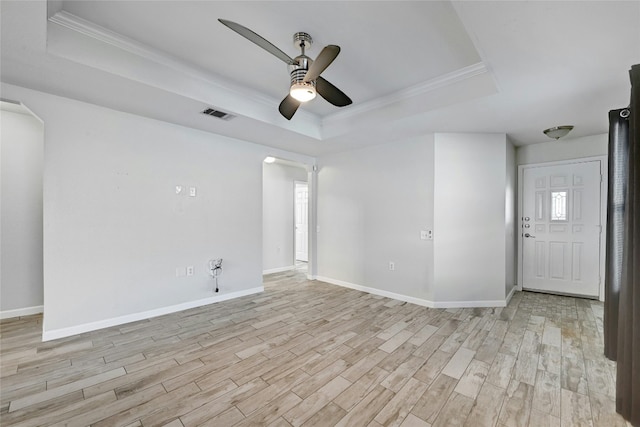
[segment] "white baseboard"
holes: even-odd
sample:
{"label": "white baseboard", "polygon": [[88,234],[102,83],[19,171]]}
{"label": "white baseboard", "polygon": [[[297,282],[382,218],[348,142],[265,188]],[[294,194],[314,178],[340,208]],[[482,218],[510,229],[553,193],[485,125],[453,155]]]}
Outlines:
{"label": "white baseboard", "polygon": [[208,298],[183,303],[175,305],[113,318],[103,320],[70,327],[51,330],[47,331],[43,330],[43,341],[48,341],[75,335],[83,333],[146,319],[189,309],[224,301],[248,295],[259,293],[264,291],[264,286],[254,288],[225,294],[216,295]]}
{"label": "white baseboard", "polygon": [[513,285],[511,290],[507,296],[505,300],[506,305],[505,306],[509,303],[514,294],[518,289],[517,285]]}
{"label": "white baseboard", "polygon": [[0,311],[0,319],[12,318],[31,315],[43,313],[44,307],[42,306],[35,306],[31,307],[27,307],[25,308]]}
{"label": "white baseboard", "polygon": [[296,269],[296,265],[289,265],[291,266],[280,267],[271,269],[263,270],[263,275],[277,273],[294,270]]}
{"label": "white baseboard", "polygon": [[448,301],[434,302],[434,308],[473,308],[496,307],[505,307],[506,305],[505,300],[487,300],[485,301]]}
{"label": "white baseboard", "polygon": [[434,302],[426,300],[395,293],[378,289],[355,284],[339,280],[321,276],[317,276],[316,280],[364,292],[397,300],[411,303],[431,308],[434,308]]}
{"label": "white baseboard", "polygon": [[506,300],[475,301],[440,301],[436,302],[386,291],[378,289],[355,284],[339,280],[321,276],[317,276],[316,280],[348,288],[365,292],[372,294],[431,308],[465,308],[488,307],[506,307]]}

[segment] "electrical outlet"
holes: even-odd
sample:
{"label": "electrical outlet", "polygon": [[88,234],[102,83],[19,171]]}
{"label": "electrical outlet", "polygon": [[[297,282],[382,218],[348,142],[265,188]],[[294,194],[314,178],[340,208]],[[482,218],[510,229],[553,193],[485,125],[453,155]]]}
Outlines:
{"label": "electrical outlet", "polygon": [[433,240],[433,232],[430,228],[429,230],[421,230],[420,235],[421,240]]}
{"label": "electrical outlet", "polygon": [[389,270],[391,271],[395,271],[395,263],[391,261],[389,263]]}
{"label": "electrical outlet", "polygon": [[196,187],[189,187],[189,196],[192,197],[196,197],[197,193]]}
{"label": "electrical outlet", "polygon": [[186,275],[189,276],[193,276],[194,274],[194,266],[189,266],[187,267],[186,268]]}

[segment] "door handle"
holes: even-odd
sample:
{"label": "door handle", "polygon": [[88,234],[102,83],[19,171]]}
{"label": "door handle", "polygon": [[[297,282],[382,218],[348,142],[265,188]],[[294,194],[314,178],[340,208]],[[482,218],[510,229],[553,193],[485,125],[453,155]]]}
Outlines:
{"label": "door handle", "polygon": [[531,233],[526,233],[525,232],[524,237],[529,238],[535,238],[536,236],[529,234]]}

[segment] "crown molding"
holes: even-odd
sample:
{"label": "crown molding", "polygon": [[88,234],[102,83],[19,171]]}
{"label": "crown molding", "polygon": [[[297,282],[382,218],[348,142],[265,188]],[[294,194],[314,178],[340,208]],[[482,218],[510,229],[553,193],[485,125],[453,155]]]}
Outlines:
{"label": "crown molding", "polygon": [[[112,45],[126,51],[153,61],[207,80],[211,81],[211,75],[193,66],[189,66],[167,54],[155,49],[115,32],[100,26],[94,23],[62,10],[50,17],[49,21],[105,43]],[[211,82],[218,85],[216,81]]]}
{"label": "crown molding", "polygon": [[[49,22],[68,29],[136,56],[166,67],[187,76],[198,80],[247,102],[257,104],[267,108],[274,108],[280,101],[248,89],[235,83],[227,81],[223,77],[177,58],[165,52],[98,25],[92,22],[63,10],[61,10],[49,17]],[[347,121],[351,119],[405,100],[425,95],[433,91],[489,72],[488,68],[482,61],[426,81],[391,94],[351,106],[323,117],[307,111],[301,110],[297,112],[298,118],[317,129],[320,141],[325,138],[325,128],[343,121]],[[234,114],[242,114],[242,112],[225,109],[224,105],[218,105],[219,108]]]}
{"label": "crown molding", "polygon": [[488,68],[482,61],[437,77],[407,88],[396,92],[390,95],[374,99],[326,116],[323,120],[323,126],[332,122],[346,119],[378,109],[382,108],[400,101],[423,95],[440,88],[445,87],[476,76],[488,73]]}
{"label": "crown molding", "polygon": [[[246,100],[271,107],[278,105],[281,101],[249,90],[239,85],[224,80],[224,78],[178,59],[164,52],[96,24],[64,10],[60,10],[47,19],[51,22],[117,48],[167,67],[198,79],[223,90],[232,92]],[[312,122],[320,123],[320,117],[307,111],[298,111],[298,116],[307,116],[306,119]]]}

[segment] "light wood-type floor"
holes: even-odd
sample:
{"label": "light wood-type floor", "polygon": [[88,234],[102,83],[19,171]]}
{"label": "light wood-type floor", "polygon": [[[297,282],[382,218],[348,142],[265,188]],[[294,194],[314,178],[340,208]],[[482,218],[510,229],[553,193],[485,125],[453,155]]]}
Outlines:
{"label": "light wood-type floor", "polygon": [[307,281],[302,274],[290,272],[266,276],[264,293],[42,344],[40,315],[1,322],[1,426],[197,426],[400,426],[628,426],[614,411],[615,366],[602,356],[602,304],[595,301],[532,293],[516,293],[508,307],[501,309],[431,309],[318,282]]}

